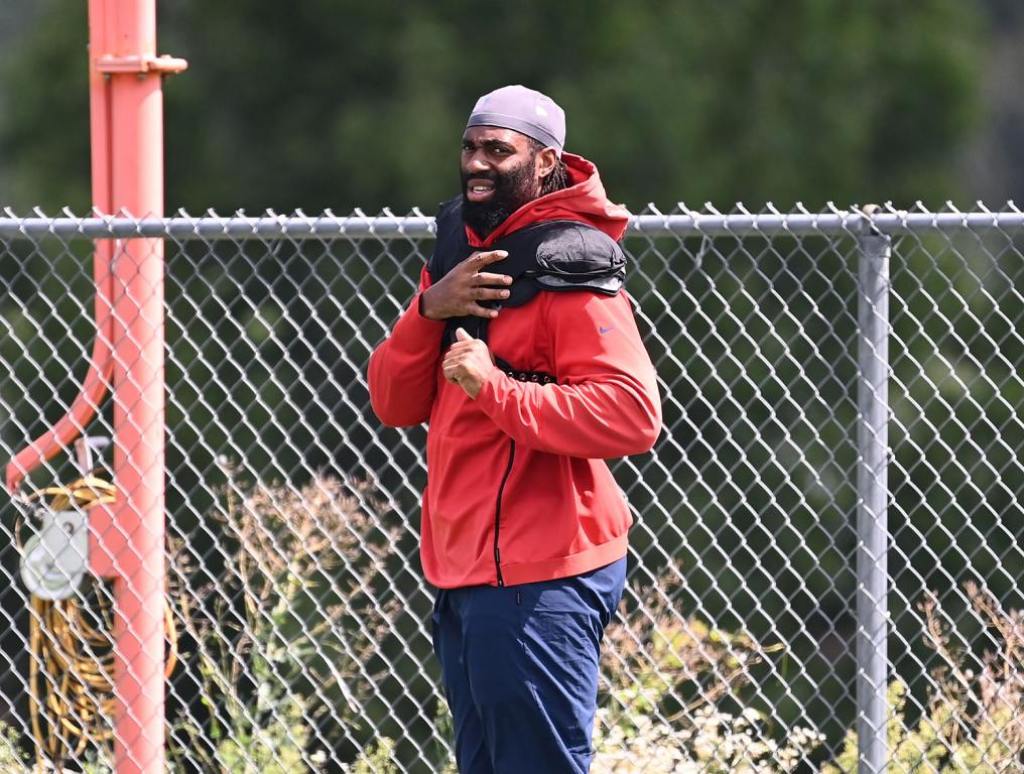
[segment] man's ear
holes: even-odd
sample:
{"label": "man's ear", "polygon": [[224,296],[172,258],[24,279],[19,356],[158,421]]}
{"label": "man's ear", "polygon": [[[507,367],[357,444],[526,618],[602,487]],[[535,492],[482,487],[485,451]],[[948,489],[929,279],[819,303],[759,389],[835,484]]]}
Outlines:
{"label": "man's ear", "polygon": [[536,171],[540,180],[548,177],[556,167],[558,163],[558,157],[555,149],[549,147],[542,150],[537,154]]}

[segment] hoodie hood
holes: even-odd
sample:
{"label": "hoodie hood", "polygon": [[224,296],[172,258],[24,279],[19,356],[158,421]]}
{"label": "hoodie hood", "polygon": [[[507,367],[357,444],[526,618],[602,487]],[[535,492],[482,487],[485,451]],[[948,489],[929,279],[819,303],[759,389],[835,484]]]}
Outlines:
{"label": "hoodie hood", "polygon": [[527,203],[514,212],[485,239],[480,239],[469,226],[465,227],[467,239],[472,247],[487,248],[502,237],[527,226],[542,222],[557,220],[572,220],[585,223],[599,229],[617,242],[621,239],[628,224],[629,214],[625,206],[609,202],[599,175],[596,165],[580,156],[566,152],[561,156],[567,167],[570,183],[567,188],[542,196]]}

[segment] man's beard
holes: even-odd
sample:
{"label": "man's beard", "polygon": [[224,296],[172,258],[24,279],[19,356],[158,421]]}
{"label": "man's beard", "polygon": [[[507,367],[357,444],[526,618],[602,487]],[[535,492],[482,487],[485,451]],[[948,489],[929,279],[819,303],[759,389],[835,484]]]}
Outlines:
{"label": "man's beard", "polygon": [[[510,216],[515,211],[538,196],[536,182],[533,177],[534,157],[532,157],[518,167],[504,174],[494,173],[461,173],[463,191],[462,216],[465,224],[471,227],[479,237],[485,238]],[[494,182],[494,191],[490,199],[484,202],[472,202],[467,199],[467,188],[469,179],[486,179]]]}

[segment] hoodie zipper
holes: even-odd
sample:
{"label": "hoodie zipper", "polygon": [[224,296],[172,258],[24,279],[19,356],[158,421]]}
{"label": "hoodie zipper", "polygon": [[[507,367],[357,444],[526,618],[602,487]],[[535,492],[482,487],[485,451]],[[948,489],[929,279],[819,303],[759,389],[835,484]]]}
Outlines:
{"label": "hoodie zipper", "polygon": [[496,570],[497,582],[499,587],[504,586],[504,583],[501,571],[499,541],[502,500],[504,489],[511,472],[515,455],[515,441],[510,438],[510,446],[508,462],[497,493],[495,512],[494,557]]}

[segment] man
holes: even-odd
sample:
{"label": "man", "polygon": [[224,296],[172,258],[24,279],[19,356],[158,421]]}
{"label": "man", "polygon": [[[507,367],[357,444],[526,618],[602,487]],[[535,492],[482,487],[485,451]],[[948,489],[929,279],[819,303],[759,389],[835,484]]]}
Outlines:
{"label": "man", "polygon": [[625,258],[618,244],[628,223],[625,209],[608,201],[594,164],[564,151],[565,122],[563,110],[543,93],[509,85],[479,99],[463,135],[461,159],[462,195],[441,207],[435,252],[422,273],[419,292],[369,362],[371,405],[385,425],[408,426],[428,421],[428,483],[423,495],[421,560],[427,580],[439,588],[433,615],[434,644],[454,722],[457,763],[462,774],[586,772],[590,766],[601,635],[619,603],[624,584],[629,510],[603,459],[648,452],[660,431],[661,415],[654,370],[638,333],[629,300],[621,289]]}

